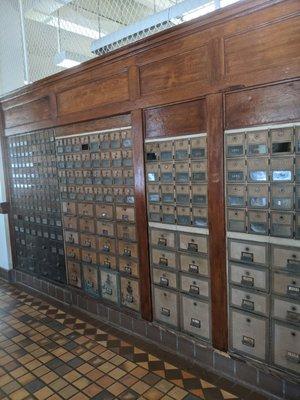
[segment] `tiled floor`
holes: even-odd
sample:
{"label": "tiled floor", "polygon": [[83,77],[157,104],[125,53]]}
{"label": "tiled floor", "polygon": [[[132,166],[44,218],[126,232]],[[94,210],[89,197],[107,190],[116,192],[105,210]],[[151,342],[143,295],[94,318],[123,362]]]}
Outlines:
{"label": "tiled floor", "polygon": [[199,399],[212,400],[235,399],[261,399],[262,397],[250,392],[242,387],[229,382],[222,378],[217,379],[204,371],[201,375],[194,375],[148,352],[140,346],[136,347],[132,341],[112,334],[111,329],[103,324],[92,325],[41,299],[25,292],[18,288],[0,281],[0,399],[20,400],[25,399],[72,399],[76,400],[95,399],[103,400],[118,399],[123,400],[144,399],[151,400],[162,399],[166,400],[183,399],[188,400]]}

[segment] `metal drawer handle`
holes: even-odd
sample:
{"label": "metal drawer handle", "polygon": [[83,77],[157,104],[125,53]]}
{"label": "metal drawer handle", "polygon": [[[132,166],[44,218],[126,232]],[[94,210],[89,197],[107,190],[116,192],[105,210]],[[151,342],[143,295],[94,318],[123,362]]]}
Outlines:
{"label": "metal drawer handle", "polygon": [[246,276],[248,275],[243,275],[241,279],[241,284],[245,286],[246,286],[250,287],[249,286],[253,287],[254,285],[254,277]]}
{"label": "metal drawer handle", "polygon": [[287,288],[287,294],[291,295],[296,296],[298,297],[300,293],[300,287],[296,286],[294,286],[296,283],[296,281],[292,281],[293,285],[288,285]]}
{"label": "metal drawer handle", "polygon": [[131,275],[132,274],[132,270],[131,266],[127,265],[124,267],[124,271],[128,274]]}
{"label": "metal drawer handle", "polygon": [[168,279],[165,277],[161,276],[160,279],[160,284],[164,286],[169,286],[169,279]]}
{"label": "metal drawer handle", "polygon": [[286,359],[290,362],[297,364],[299,364],[300,362],[300,354],[298,353],[297,353],[287,350],[286,353]]}
{"label": "metal drawer handle", "polygon": [[189,289],[189,293],[195,294],[198,295],[200,294],[200,288],[198,286],[191,284]]}
{"label": "metal drawer handle", "polygon": [[199,267],[197,265],[193,264],[189,264],[189,272],[196,273],[198,274],[199,272]]}
{"label": "metal drawer handle", "polygon": [[170,309],[169,309],[162,307],[161,310],[161,315],[168,317],[170,317],[171,314]]}
{"label": "metal drawer handle", "polygon": [[253,311],[255,307],[254,306],[254,302],[246,299],[243,299],[242,302],[241,307],[242,305],[242,308]]}
{"label": "metal drawer handle", "polygon": [[197,328],[199,328],[200,330],[201,326],[201,321],[197,319],[193,318],[191,318],[190,325],[191,326]]}
{"label": "metal drawer handle", "polygon": [[249,347],[254,348],[255,346],[255,339],[247,336],[243,335],[242,340],[242,344]]}
{"label": "metal drawer handle", "polygon": [[300,314],[294,311],[287,311],[286,318],[288,321],[297,322],[300,320]]}

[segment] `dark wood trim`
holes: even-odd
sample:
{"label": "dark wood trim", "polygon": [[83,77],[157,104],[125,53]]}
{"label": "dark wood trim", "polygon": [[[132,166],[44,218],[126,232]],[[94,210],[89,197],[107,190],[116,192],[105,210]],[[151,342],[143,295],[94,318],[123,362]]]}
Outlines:
{"label": "dark wood trim", "polygon": [[148,229],[146,195],[144,163],[145,165],[144,154],[143,116],[143,110],[136,110],[131,113],[131,119],[134,143],[133,154],[133,159],[135,176],[136,220],[136,226],[138,238],[139,252],[140,293],[141,303],[141,314],[143,319],[150,321],[152,320],[151,284],[149,258],[148,239]]}
{"label": "dark wood trim", "polygon": [[208,160],[208,209],[209,231],[209,252],[211,276],[212,327],[212,339],[213,347],[226,352],[228,348],[228,328],[227,305],[227,284],[226,261],[226,246],[224,188],[224,169],[223,146],[224,141],[223,124],[223,98],[222,94],[214,94],[207,97],[207,114]]}

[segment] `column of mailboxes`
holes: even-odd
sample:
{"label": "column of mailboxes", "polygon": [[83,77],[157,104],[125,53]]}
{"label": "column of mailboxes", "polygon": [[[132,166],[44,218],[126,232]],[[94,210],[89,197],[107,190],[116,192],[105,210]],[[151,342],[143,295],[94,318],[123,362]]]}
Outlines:
{"label": "column of mailboxes", "polygon": [[225,134],[227,212],[228,248],[228,266],[230,311],[230,345],[233,351],[271,363],[277,367],[295,373],[300,373],[300,303],[300,232],[299,228],[300,206],[300,128],[296,126],[283,126],[269,129],[245,130]]}
{"label": "column of mailboxes", "polygon": [[89,295],[124,306],[136,311],[140,310],[138,254],[135,215],[134,177],[132,151],[132,133],[130,129],[116,130],[70,137],[57,140],[58,163],[63,211],[63,221],[69,284],[85,290]]}
{"label": "column of mailboxes", "polygon": [[11,211],[13,220],[16,257],[16,268],[57,282],[66,283],[62,225],[55,149],[54,134],[52,129],[31,134],[7,137],[8,175],[11,203]]}
{"label": "column of mailboxes", "polygon": [[159,323],[166,324],[176,329],[210,342],[211,335],[210,320],[210,287],[208,253],[207,226],[207,154],[206,134],[191,137],[171,138],[155,141],[147,141],[145,145],[148,214],[149,226],[150,252],[154,317]]}

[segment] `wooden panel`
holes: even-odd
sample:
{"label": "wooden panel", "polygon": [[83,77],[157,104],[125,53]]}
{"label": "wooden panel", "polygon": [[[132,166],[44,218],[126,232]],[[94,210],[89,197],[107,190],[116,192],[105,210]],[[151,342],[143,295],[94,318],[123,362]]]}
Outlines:
{"label": "wooden panel", "polygon": [[166,106],[145,110],[145,115],[146,137],[150,138],[162,136],[172,136],[177,135],[197,133],[206,131],[206,111],[205,100],[202,100]]}
{"label": "wooden panel", "polygon": [[97,106],[119,102],[129,100],[129,94],[128,75],[127,71],[122,73],[96,81],[91,82],[62,92],[57,95],[58,109],[59,115],[64,114],[72,113],[93,108]]}
{"label": "wooden panel", "polygon": [[289,74],[290,65],[297,65],[300,73],[300,17],[295,17],[266,26],[261,27],[245,32],[240,32],[230,37],[225,38],[224,42],[225,62],[225,71],[226,75],[245,75],[251,72],[271,69],[280,66]]}
{"label": "wooden panel", "polygon": [[8,128],[31,123],[38,121],[51,119],[52,114],[51,107],[50,96],[46,96],[29,102],[4,109],[4,115],[5,127]]}
{"label": "wooden panel", "polygon": [[223,139],[223,119],[222,94],[212,94],[207,97],[207,111],[208,117],[207,126],[208,148],[208,168],[209,172],[208,179],[208,210],[209,232],[209,253],[211,276],[212,325],[212,342],[214,347],[220,350],[226,351],[228,347],[228,329],[227,306],[226,248],[226,243],[224,201],[224,182]]}
{"label": "wooden panel", "polygon": [[142,110],[136,110],[132,112],[132,126],[134,147],[133,150],[133,158],[135,177],[135,187],[136,209],[136,225],[138,234],[139,258],[140,291],[141,305],[141,313],[143,318],[149,321],[152,321],[152,312],[151,289],[149,257],[148,242],[148,227],[146,202],[145,183],[143,136],[143,117]]}
{"label": "wooden panel", "polygon": [[56,137],[62,136],[82,133],[103,130],[122,127],[131,125],[131,118],[130,114],[126,114],[118,116],[109,118],[101,119],[85,122],[72,124],[64,126],[61,126],[55,129],[55,133]]}
{"label": "wooden panel", "polygon": [[191,82],[207,82],[209,78],[208,63],[208,55],[207,46],[205,45],[196,49],[170,57],[154,63],[150,63],[141,67],[140,72],[141,92],[143,95],[162,90],[170,89],[175,87],[179,87],[187,84]]}
{"label": "wooden panel", "polygon": [[294,82],[286,83],[269,86],[227,94],[225,102],[226,108],[226,129],[230,129],[254,125],[300,120],[300,80]]}

